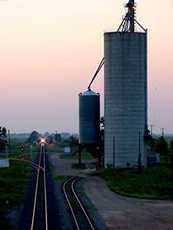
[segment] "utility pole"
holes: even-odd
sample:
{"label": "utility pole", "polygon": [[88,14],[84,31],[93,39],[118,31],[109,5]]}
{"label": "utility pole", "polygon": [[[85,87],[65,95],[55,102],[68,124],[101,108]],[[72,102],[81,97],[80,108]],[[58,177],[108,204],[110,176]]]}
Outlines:
{"label": "utility pole", "polygon": [[12,153],[11,152],[11,143],[10,130],[8,128],[8,154]]}
{"label": "utility pole", "polygon": [[33,146],[34,145],[30,144],[30,150],[31,160],[33,160]]}
{"label": "utility pole", "polygon": [[115,136],[113,136],[113,168],[115,168]]}
{"label": "utility pole", "polygon": [[138,136],[139,146],[138,160],[138,172],[141,173],[142,171],[142,160],[141,147],[141,133],[140,130],[138,135],[140,136]]}
{"label": "utility pole", "polygon": [[83,147],[79,144],[78,158],[78,164],[80,168],[82,161],[82,155],[81,157],[82,153],[82,149]]}
{"label": "utility pole", "polygon": [[151,127],[151,137],[153,134],[153,129],[154,125],[149,126]]}

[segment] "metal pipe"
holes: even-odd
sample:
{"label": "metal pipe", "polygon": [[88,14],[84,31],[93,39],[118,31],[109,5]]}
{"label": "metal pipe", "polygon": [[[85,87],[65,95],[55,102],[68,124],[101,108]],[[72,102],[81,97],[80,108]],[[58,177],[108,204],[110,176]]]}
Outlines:
{"label": "metal pipe", "polygon": [[91,81],[88,87],[88,90],[90,90],[91,86],[98,74],[102,68],[104,64],[104,59],[105,61],[104,56],[100,63]]}

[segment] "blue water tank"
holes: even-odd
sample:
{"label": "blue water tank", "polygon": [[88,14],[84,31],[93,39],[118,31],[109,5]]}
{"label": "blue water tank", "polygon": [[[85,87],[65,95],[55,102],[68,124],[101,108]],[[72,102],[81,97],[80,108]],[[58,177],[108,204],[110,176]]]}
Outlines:
{"label": "blue water tank", "polygon": [[100,95],[91,90],[88,90],[84,92],[79,94],[79,143],[82,144],[97,144],[99,140],[100,128]]}

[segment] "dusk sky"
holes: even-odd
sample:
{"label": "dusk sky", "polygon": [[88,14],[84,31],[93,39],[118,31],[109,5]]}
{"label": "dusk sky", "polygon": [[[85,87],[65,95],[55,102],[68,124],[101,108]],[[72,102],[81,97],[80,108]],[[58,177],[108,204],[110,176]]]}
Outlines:
{"label": "dusk sky", "polygon": [[[89,82],[93,74],[103,55],[103,32],[116,30],[120,23],[125,12],[123,6],[126,0],[92,0],[88,1],[80,0],[0,0],[0,99],[1,113],[0,117],[1,125],[7,126],[12,132],[29,132],[35,129],[41,132],[48,131],[61,131],[78,132],[78,93],[86,89]],[[137,0],[137,19],[144,27],[148,28],[149,36],[149,70],[149,124],[155,125],[154,131],[159,132],[161,127],[165,128],[166,132],[173,133],[173,29],[172,31],[173,23],[172,19],[173,5],[173,0]],[[103,71],[93,85],[93,89],[100,92],[102,97],[102,114],[103,112]]]}

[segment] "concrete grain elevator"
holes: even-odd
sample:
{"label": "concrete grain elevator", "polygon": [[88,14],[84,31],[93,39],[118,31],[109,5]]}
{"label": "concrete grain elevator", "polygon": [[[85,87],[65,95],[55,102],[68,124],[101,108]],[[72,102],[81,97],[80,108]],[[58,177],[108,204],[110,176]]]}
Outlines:
{"label": "concrete grain elevator", "polygon": [[[127,12],[121,24],[116,32],[108,32],[104,34],[104,64],[105,66],[104,71],[105,93],[105,157],[104,161],[105,167],[111,166],[112,167],[132,167],[137,164],[140,156],[141,163],[145,166],[146,162],[144,138],[144,134],[147,127],[147,32],[135,18],[135,5],[134,0],[128,0],[130,1],[126,4]],[[141,30],[137,32],[137,26]]]}

